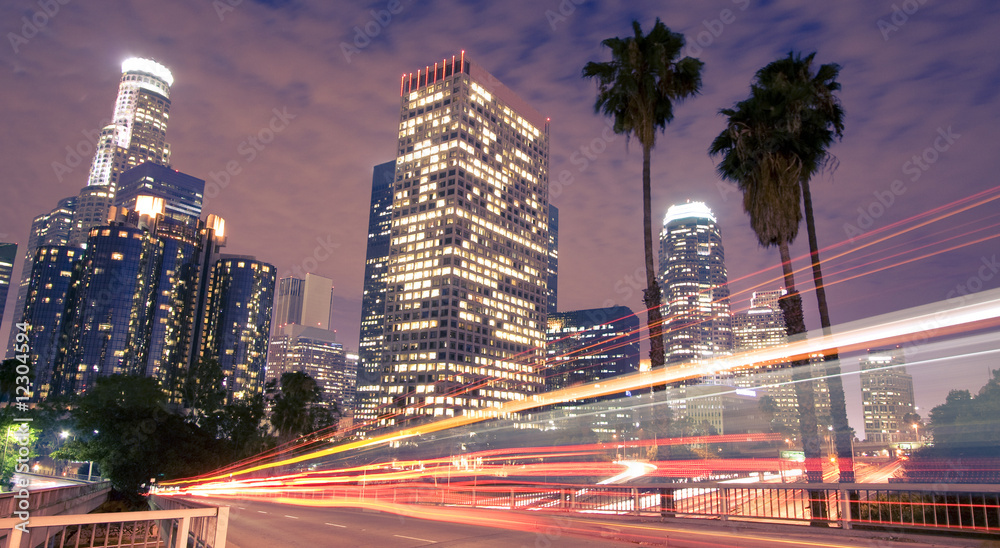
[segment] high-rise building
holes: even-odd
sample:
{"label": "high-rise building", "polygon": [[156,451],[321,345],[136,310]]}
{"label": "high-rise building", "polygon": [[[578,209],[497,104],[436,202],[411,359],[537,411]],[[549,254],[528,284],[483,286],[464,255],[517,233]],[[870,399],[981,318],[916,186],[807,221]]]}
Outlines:
{"label": "high-rise building", "polygon": [[283,373],[301,371],[312,377],[322,392],[323,404],[335,404],[343,414],[351,404],[350,393],[354,379],[347,367],[346,354],[342,344],[336,342],[334,332],[330,330],[296,324],[286,324],[272,337],[268,357],[268,375],[279,381]]}
{"label": "high-rise building", "polygon": [[629,308],[618,306],[606,308],[591,309],[549,314],[547,322],[547,354],[546,367],[542,372],[546,391],[587,383],[638,371],[639,367],[639,320]]}
{"label": "high-rise building", "polygon": [[544,352],[547,305],[549,121],[482,68],[466,60],[464,53],[407,74],[400,81],[401,107],[386,297],[385,343],[388,347],[382,373],[381,424],[392,425],[415,419],[470,414],[487,415],[487,409],[512,400],[524,399],[539,389]]}
{"label": "high-rise building", "polygon": [[547,313],[552,314],[557,313],[558,275],[559,215],[558,208],[550,204],[549,207],[549,236],[548,257],[547,280]]}
{"label": "high-rise building", "polygon": [[330,320],[332,308],[333,290],[333,284],[331,279],[308,273],[302,278],[288,277],[279,279],[275,298],[274,315],[272,322],[275,332],[286,325],[296,324],[314,327],[325,330],[330,329]]}
{"label": "high-rise building", "polygon": [[151,161],[147,161],[122,173],[119,177],[117,190],[115,194],[114,205],[135,210],[140,196],[151,196],[163,199],[165,215],[189,225],[196,225],[201,215],[205,181]]}
{"label": "high-rise building", "polygon": [[17,243],[0,243],[0,324],[3,323],[6,302],[13,275],[13,266],[16,259],[17,251]]}
{"label": "high-rise building", "polygon": [[890,443],[912,440],[914,434],[905,430],[904,418],[906,414],[914,412],[914,393],[912,376],[907,373],[904,365],[905,359],[901,348],[869,351],[867,356],[860,361],[865,437],[867,442]]}
{"label": "high-rise building", "polygon": [[87,246],[68,292],[65,330],[68,336],[66,344],[60,346],[54,369],[54,391],[61,394],[80,393],[91,387],[97,378],[115,374],[141,375],[145,373],[152,313],[150,303],[161,256],[162,244],[149,230],[124,223],[92,227]]}
{"label": "high-rise building", "polygon": [[[58,206],[48,213],[40,215],[33,220],[28,238],[23,250],[23,259],[21,276],[17,290],[17,300],[11,316],[12,324],[21,322],[25,306],[32,269],[32,263],[39,247],[45,245],[67,245],[77,197],[73,196],[59,200]],[[8,352],[12,352],[14,337],[18,331],[11,329],[8,347]]]}
{"label": "high-rise building", "polygon": [[354,419],[360,422],[371,424],[376,419],[381,393],[381,378],[383,373],[386,281],[390,251],[392,222],[393,186],[395,179],[396,161],[375,165],[373,172],[363,289],[361,324],[358,357],[356,398]]}
{"label": "high-rise building", "polygon": [[68,292],[73,279],[76,266],[84,254],[83,250],[71,247],[42,245],[36,251],[36,258],[31,262],[33,270],[29,275],[29,286],[22,320],[27,326],[29,357],[35,370],[34,391],[36,399],[43,401],[47,398],[52,388],[53,372],[60,345],[69,343],[69,335],[65,329],[65,318]]}
{"label": "high-rise building", "polygon": [[206,303],[205,327],[203,333],[201,358],[216,358],[223,369],[227,401],[233,401],[263,392],[265,380],[270,325],[274,295],[276,271],[273,266],[247,256],[225,255],[214,263]]}
{"label": "high-rise building", "polygon": [[710,359],[731,353],[733,342],[728,281],[721,231],[711,210],[701,201],[670,206],[667,212],[660,235],[659,280],[663,293],[664,336],[666,360],[668,364]]}
{"label": "high-rise building", "polygon": [[[733,352],[745,352],[778,346],[787,343],[787,332],[783,314],[778,304],[778,299],[787,292],[783,289],[754,292],[751,301],[751,309],[734,314],[732,320],[734,341]],[[762,371],[786,367],[787,361],[773,364],[746,363],[740,366],[735,372],[737,377]]]}
{"label": "high-rise building", "polygon": [[110,124],[103,127],[97,144],[86,187],[80,191],[69,244],[80,245],[88,238],[90,227],[107,223],[108,210],[114,201],[120,175],[123,171],[147,162],[169,166],[170,150],[165,138],[170,106],[169,96],[174,77],[166,67],[153,61],[139,58],[129,58],[122,63],[122,77]]}

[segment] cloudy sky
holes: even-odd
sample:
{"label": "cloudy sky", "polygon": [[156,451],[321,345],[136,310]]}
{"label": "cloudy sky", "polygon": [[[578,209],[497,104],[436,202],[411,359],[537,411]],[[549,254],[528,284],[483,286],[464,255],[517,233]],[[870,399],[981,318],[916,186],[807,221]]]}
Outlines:
{"label": "cloudy sky", "polygon": [[[745,97],[754,71],[791,51],[817,54],[818,63],[840,63],[841,96],[847,116],[844,140],[833,148],[839,166],[812,181],[821,244],[832,259],[826,267],[833,320],[838,323],[941,300],[961,286],[984,289],[1000,286],[991,262],[997,250],[997,202],[991,202],[895,237],[898,225],[931,209],[997,187],[1000,99],[1000,67],[996,55],[1000,5],[986,0],[848,0],[836,2],[712,0],[674,2],[566,0],[475,2],[402,0],[358,2],[215,0],[148,2],[63,0],[51,16],[37,0],[2,0],[0,20],[6,39],[0,50],[0,169],[4,199],[0,200],[0,240],[25,242],[31,219],[85,185],[90,158],[65,173],[52,165],[69,161],[67,149],[92,147],[89,137],[111,115],[123,58],[142,55],[170,67],[175,77],[168,133],[174,168],[212,182],[234,161],[240,172],[206,204],[206,211],[224,216],[230,230],[228,252],[254,255],[285,272],[312,261],[321,245],[336,251],[314,269],[335,281],[335,325],[345,346],[356,349],[372,167],[394,158],[400,75],[462,51],[551,119],[551,180],[551,200],[561,211],[560,311],[618,304],[641,310],[641,149],[605,131],[606,121],[593,113],[594,84],[579,77],[586,61],[609,59],[601,39],[630,34],[632,19],[649,29],[657,17],[688,39],[687,53],[705,61],[702,93],[676,107],[676,119],[658,139],[653,159],[654,218],[674,203],[702,199],[717,213],[723,232],[735,309],[746,308],[750,290],[778,286],[777,252],[758,248],[734,188],[720,182],[706,148],[725,123],[716,112]],[[240,150],[281,112],[288,125],[251,158]],[[986,379],[983,367],[952,384],[978,388]],[[805,294],[810,328],[818,327],[812,293]],[[804,231],[792,250],[800,256],[807,251]],[[873,235],[894,237],[867,248]],[[938,403],[943,396],[935,391],[925,404]],[[801,290],[809,289],[805,272],[799,275]]]}

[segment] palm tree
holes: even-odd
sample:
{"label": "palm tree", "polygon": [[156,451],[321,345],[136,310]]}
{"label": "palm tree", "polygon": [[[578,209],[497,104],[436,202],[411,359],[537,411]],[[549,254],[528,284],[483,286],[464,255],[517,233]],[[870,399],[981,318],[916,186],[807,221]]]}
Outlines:
{"label": "palm tree", "polygon": [[[743,195],[743,208],[750,218],[751,226],[762,247],[778,246],[787,294],[779,300],[789,338],[806,332],[800,296],[796,290],[789,249],[797,234],[802,217],[799,205],[798,172],[790,148],[795,146],[779,129],[780,123],[767,91],[754,87],[749,98],[736,104],[733,109],[724,109],[719,112],[729,118],[726,129],[715,138],[709,149],[711,155],[724,155],[717,169],[722,178],[735,182]],[[815,397],[809,377],[808,360],[797,360],[792,363],[794,385],[799,413],[800,430],[807,466],[807,476],[811,482],[822,482],[822,472],[818,465],[822,449],[815,409]]]}
{"label": "palm tree", "polygon": [[[775,100],[774,107],[784,112],[785,132],[795,141],[803,208],[805,215],[811,263],[821,325],[825,334],[830,334],[831,323],[822,275],[809,180],[815,174],[825,169],[835,167],[835,158],[827,151],[833,142],[842,138],[844,127],[844,110],[835,92],[841,89],[837,79],[841,67],[835,63],[823,64],[813,73],[812,64],[816,52],[803,57],[790,52],[787,57],[772,62],[758,72],[757,79],[761,87]],[[838,353],[834,350],[825,356],[826,375],[831,405],[831,414],[841,472],[840,482],[854,483],[853,451],[851,441],[852,434],[847,419]]]}
{"label": "palm tree", "polygon": [[582,71],[585,78],[596,78],[598,87],[595,111],[614,118],[613,130],[627,138],[636,137],[643,147],[643,231],[647,288],[644,293],[650,339],[650,355],[652,368],[664,365],[661,306],[661,292],[654,267],[651,209],[650,156],[658,131],[662,131],[674,117],[674,104],[698,93],[701,85],[702,61],[690,57],[678,58],[685,43],[683,35],[671,31],[658,18],[649,34],[643,35],[639,22],[633,21],[634,36],[623,38],[616,37],[605,39],[601,44],[611,50],[612,58],[611,62],[588,62]]}
{"label": "palm tree", "polygon": [[[780,217],[796,226],[791,231],[785,228],[786,244],[780,247],[786,282],[792,281],[787,246],[794,238],[801,218],[799,195],[805,213],[814,281],[823,331],[829,332],[830,322],[821,272],[809,181],[812,175],[835,164],[827,149],[834,141],[842,137],[844,112],[835,92],[841,88],[836,81],[840,66],[833,64],[822,65],[814,75],[811,66],[816,53],[803,57],[790,52],[787,57],[773,62],[758,71],[751,89],[751,98],[721,112],[730,117],[729,127],[712,143],[710,154],[727,153],[718,169],[723,177],[743,182],[744,206],[753,221],[755,216]],[[827,355],[827,380],[831,403],[831,413],[842,472],[840,481],[854,482],[852,449],[837,352]],[[800,299],[791,285],[788,294],[796,297],[781,306],[790,310],[789,334],[804,332]],[[754,229],[763,245],[768,245],[755,224]],[[754,196],[748,199],[747,190],[750,186]],[[775,211],[767,212],[769,202]],[[780,202],[772,199],[780,194]]]}

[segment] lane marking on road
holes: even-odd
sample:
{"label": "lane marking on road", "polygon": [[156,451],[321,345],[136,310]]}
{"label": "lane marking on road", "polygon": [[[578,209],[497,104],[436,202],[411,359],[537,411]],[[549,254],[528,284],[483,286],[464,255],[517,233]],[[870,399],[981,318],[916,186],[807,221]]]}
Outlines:
{"label": "lane marking on road", "polygon": [[348,526],[331,523],[324,523],[327,525],[333,526],[336,527],[345,528]]}
{"label": "lane marking on road", "polygon": [[236,507],[239,509],[243,510],[246,508],[242,507]]}
{"label": "lane marking on road", "polygon": [[400,535],[394,535],[395,537],[425,542],[436,542],[436,541],[425,539],[419,538]]}
{"label": "lane marking on road", "polygon": [[285,517],[293,519],[299,519],[298,517],[289,515],[285,515]]}
{"label": "lane marking on road", "polygon": [[267,512],[258,510],[257,512],[259,513],[266,514],[267,514]]}

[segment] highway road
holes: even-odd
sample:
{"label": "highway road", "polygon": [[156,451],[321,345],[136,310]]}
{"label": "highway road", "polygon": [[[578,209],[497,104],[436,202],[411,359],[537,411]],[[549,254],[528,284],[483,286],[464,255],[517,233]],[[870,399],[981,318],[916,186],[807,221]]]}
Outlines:
{"label": "highway road", "polygon": [[338,507],[309,507],[258,501],[209,499],[198,501],[231,505],[228,548],[330,548],[351,547],[404,548],[423,546],[448,547],[567,547],[578,548],[656,546],[703,548],[707,546],[753,548],[815,547],[834,548],[898,548],[980,546],[982,542],[899,534],[872,533],[859,537],[848,537],[836,530],[825,531],[807,527],[712,522],[680,523],[676,519],[665,522],[650,519],[612,518],[423,506],[400,510],[410,515],[402,515],[370,509]]}

